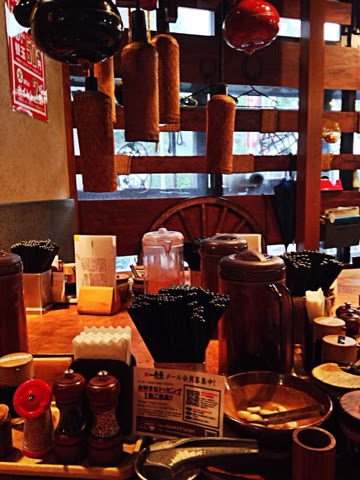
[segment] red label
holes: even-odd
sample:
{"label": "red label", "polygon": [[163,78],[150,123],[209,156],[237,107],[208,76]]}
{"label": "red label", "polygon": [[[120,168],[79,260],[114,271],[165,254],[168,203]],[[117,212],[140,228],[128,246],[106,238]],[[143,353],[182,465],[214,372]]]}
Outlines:
{"label": "red label", "polygon": [[47,94],[45,78],[45,74],[44,55],[36,46],[31,36],[16,21],[12,13],[12,9],[18,0],[5,0],[7,32],[8,54],[11,95],[11,105],[13,110],[21,112],[38,119],[47,121]]}

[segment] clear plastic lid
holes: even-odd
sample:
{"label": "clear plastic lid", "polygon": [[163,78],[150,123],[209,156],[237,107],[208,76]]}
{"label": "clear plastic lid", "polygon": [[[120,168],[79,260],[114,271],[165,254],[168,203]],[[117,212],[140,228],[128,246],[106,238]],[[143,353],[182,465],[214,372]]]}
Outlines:
{"label": "clear plastic lid", "polygon": [[160,228],[156,231],[149,232],[143,235],[142,242],[143,247],[152,246],[169,246],[183,245],[184,241],[184,237],[180,232],[174,231],[169,231],[165,228]]}

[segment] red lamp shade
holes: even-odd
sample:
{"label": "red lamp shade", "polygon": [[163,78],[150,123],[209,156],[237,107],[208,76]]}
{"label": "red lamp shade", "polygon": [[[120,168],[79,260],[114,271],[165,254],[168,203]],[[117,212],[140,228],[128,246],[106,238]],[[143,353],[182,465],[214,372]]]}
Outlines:
{"label": "red lamp shade", "polygon": [[224,19],[222,31],[224,39],[229,46],[237,50],[242,50],[251,55],[256,50],[264,47],[268,45],[275,39],[279,29],[280,16],[278,12],[272,5],[265,1],[261,0],[240,0],[229,12]]}
{"label": "red lamp shade", "polygon": [[16,412],[21,416],[25,418],[34,418],[43,414],[49,408],[51,401],[51,396],[52,394],[51,389],[47,383],[40,379],[34,378],[21,383],[14,393],[13,402]]}

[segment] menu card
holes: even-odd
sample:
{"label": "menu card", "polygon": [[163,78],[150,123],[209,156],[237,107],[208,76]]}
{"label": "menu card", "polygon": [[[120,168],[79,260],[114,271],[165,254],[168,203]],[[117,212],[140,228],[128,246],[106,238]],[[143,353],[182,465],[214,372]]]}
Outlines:
{"label": "menu card", "polygon": [[74,237],[74,247],[76,270],[76,288],[77,298],[79,295],[80,287],[85,286],[101,286],[116,287],[116,236],[106,235],[80,235],[76,234]]}
{"label": "menu card", "polygon": [[133,430],[135,434],[144,435],[174,437],[221,437],[223,433],[223,415],[225,388],[225,376],[205,373],[199,371],[162,368],[153,368],[134,367],[133,399]]}

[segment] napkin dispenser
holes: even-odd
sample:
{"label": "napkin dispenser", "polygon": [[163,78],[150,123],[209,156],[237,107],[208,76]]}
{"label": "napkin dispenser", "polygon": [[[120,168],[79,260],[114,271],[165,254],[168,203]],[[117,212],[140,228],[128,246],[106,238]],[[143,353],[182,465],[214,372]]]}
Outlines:
{"label": "napkin dispenser", "polygon": [[43,314],[53,305],[52,286],[52,273],[50,269],[41,273],[23,273],[23,284],[24,302],[27,314]]}

